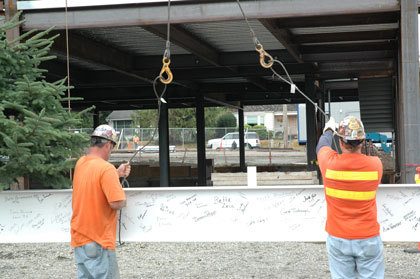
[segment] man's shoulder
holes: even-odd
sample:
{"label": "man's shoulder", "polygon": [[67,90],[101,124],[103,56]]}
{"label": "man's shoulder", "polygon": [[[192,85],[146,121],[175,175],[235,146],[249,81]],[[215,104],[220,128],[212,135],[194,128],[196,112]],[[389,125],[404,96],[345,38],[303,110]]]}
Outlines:
{"label": "man's shoulder", "polygon": [[338,153],[337,152],[333,150],[330,146],[325,146],[321,147],[317,154],[318,157],[328,156],[331,155]]}
{"label": "man's shoulder", "polygon": [[107,161],[102,159],[100,164],[100,168],[101,167],[106,170],[111,169],[115,170],[115,166],[111,163]]}
{"label": "man's shoulder", "polygon": [[95,167],[98,168],[108,169],[109,168],[115,168],[114,165],[107,161],[101,158],[101,157],[89,155],[85,155],[81,157],[80,157],[76,164],[78,165],[81,164],[85,163],[90,162],[94,163]]}
{"label": "man's shoulder", "polygon": [[382,162],[378,156],[366,156],[368,159],[370,163],[371,164],[382,168]]}
{"label": "man's shoulder", "polygon": [[357,157],[353,157],[353,162],[356,158],[358,163],[359,162],[358,166],[366,169],[375,170],[381,170],[382,168],[382,163],[379,157],[375,156],[370,156],[363,154],[356,154]]}
{"label": "man's shoulder", "polygon": [[325,168],[326,166],[330,164],[334,164],[333,162],[337,155],[337,152],[330,147],[328,146],[324,146],[318,151],[317,156],[318,163],[321,169]]}

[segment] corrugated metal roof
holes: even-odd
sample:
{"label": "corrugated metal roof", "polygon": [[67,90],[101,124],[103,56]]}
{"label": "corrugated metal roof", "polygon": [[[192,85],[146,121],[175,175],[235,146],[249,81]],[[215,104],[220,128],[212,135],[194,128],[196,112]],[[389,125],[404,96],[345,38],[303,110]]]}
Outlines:
{"label": "corrugated metal roof", "polygon": [[[165,47],[165,40],[137,26],[121,27],[104,28],[84,29],[78,30],[82,35],[94,40],[136,55],[158,55],[163,54]],[[247,25],[245,21],[228,21],[226,22],[219,22],[182,25],[185,29],[209,44],[217,50],[222,52],[243,51],[254,51],[254,44]],[[253,20],[250,23],[258,39],[263,45],[266,50],[275,49],[285,49],[272,34],[258,21]],[[171,42],[171,54],[189,54],[189,52]]]}
{"label": "corrugated metal roof", "polygon": [[371,31],[390,30],[399,28],[398,23],[386,23],[384,24],[359,25],[341,26],[318,27],[304,28],[291,28],[290,31],[295,35],[311,34],[328,33],[351,32]]}
{"label": "corrugated metal roof", "polygon": [[[100,71],[105,70],[109,70],[109,68],[100,64],[95,63],[91,61],[86,61],[86,60],[75,57],[70,56],[69,59],[70,64],[79,67],[89,70]],[[57,60],[64,61],[64,63],[67,59],[66,55],[59,53],[53,52],[52,54],[56,56],[57,56]]]}
{"label": "corrugated metal roof", "polygon": [[[187,24],[183,25],[185,29],[196,35],[198,37],[207,42],[218,50],[223,52],[244,51],[251,51],[255,49],[253,41],[248,27],[245,21],[230,21],[206,23],[194,24]],[[275,49],[285,49],[279,42],[259,21],[251,20],[250,24],[260,42],[266,50]]]}
{"label": "corrugated metal roof", "polygon": [[[138,55],[160,55],[164,53],[166,41],[163,39],[147,31],[140,27],[134,26],[129,27],[120,27],[104,28],[84,29],[79,31],[82,35],[124,51]],[[189,52],[171,43],[171,54],[189,54]]]}
{"label": "corrugated metal roof", "polygon": [[[137,26],[129,27],[117,27],[85,29],[78,30],[82,35],[125,52],[137,55],[162,55],[165,48],[165,40]],[[243,20],[238,21],[233,21],[217,22],[194,24],[185,24],[181,26],[219,51],[224,52],[254,51],[254,44],[246,22]],[[398,28],[398,23],[389,23],[385,24],[380,24],[345,26],[322,27],[310,28],[291,28],[291,33],[297,35],[323,33],[382,30]],[[263,45],[266,50],[285,49],[280,43],[258,20],[249,20],[250,23],[258,39]],[[189,54],[188,51],[172,43],[171,46],[171,54]],[[74,61],[74,63],[85,68],[102,70],[104,68],[97,65],[90,65],[81,61]],[[303,43],[300,45],[317,45],[346,44],[350,42],[337,42]],[[369,42],[379,42],[383,40],[365,40],[358,43]]]}

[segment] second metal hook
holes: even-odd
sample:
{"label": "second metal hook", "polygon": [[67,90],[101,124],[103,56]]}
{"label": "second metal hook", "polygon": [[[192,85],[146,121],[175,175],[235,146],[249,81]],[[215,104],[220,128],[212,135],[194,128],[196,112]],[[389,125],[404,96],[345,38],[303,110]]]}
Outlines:
{"label": "second metal hook", "polygon": [[259,58],[259,60],[262,67],[266,68],[270,68],[273,66],[274,62],[274,61],[273,57],[264,50],[262,45],[260,44],[256,44],[256,48],[255,48],[259,53],[260,60]]}
{"label": "second metal hook", "polygon": [[[170,60],[168,57],[164,57],[162,60],[163,65],[159,75],[159,78],[162,83],[167,85],[171,83],[173,79],[173,75],[169,67],[171,61]],[[166,78],[162,75],[166,74]]]}

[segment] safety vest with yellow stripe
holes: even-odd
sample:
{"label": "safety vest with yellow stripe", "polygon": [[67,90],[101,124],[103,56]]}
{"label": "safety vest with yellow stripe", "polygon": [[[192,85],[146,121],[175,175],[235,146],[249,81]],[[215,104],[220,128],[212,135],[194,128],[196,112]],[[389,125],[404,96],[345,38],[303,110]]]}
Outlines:
{"label": "safety vest with yellow stripe", "polygon": [[382,176],[382,165],[378,157],[373,157],[360,154],[339,154],[328,147],[323,147],[318,153],[318,161],[323,177],[327,207],[327,218],[326,229],[329,234],[338,237],[349,239],[355,239],[372,237],[379,234],[379,225],[377,221],[376,192]]}
{"label": "safety vest with yellow stripe", "polygon": [[420,184],[420,174],[416,174],[415,177],[415,182],[416,184]]}

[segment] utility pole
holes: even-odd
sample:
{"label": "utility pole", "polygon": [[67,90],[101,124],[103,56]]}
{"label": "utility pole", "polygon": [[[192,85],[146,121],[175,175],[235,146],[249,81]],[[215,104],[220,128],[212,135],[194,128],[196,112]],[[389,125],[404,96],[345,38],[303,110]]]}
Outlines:
{"label": "utility pole", "polygon": [[[16,15],[17,11],[17,0],[5,0],[4,5],[5,12],[5,16],[6,22],[10,20]],[[19,25],[15,27],[6,31],[6,35],[7,39],[8,42],[12,42],[14,40],[19,37]],[[2,6],[1,2],[0,6]]]}

